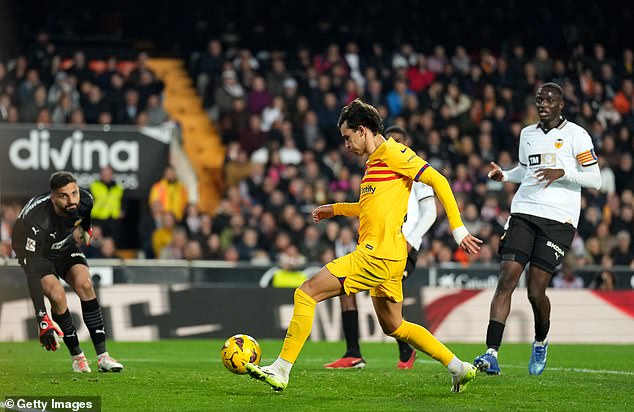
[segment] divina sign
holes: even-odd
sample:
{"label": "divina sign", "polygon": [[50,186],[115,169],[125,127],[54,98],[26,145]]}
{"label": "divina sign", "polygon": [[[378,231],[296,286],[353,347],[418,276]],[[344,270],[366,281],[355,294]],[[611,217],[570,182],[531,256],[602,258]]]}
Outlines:
{"label": "divina sign", "polygon": [[48,178],[53,171],[66,170],[75,173],[81,187],[87,187],[98,178],[100,169],[107,166],[113,167],[115,181],[124,187],[129,198],[146,199],[152,184],[161,177],[168,158],[171,131],[159,128],[114,127],[106,128],[88,125],[80,130],[63,127],[40,128],[26,124],[16,125],[0,124],[0,195],[4,198],[24,199],[36,193],[48,191]]}
{"label": "divina sign", "polygon": [[19,170],[47,170],[51,169],[58,170],[72,169],[78,171],[91,171],[96,167],[101,168],[109,165],[116,171],[139,171],[139,141],[118,140],[111,142],[98,139],[84,141],[84,133],[79,130],[73,131],[71,135],[63,139],[59,148],[51,147],[50,132],[45,130],[31,130],[28,138],[19,138],[12,142],[9,148],[9,162]]}

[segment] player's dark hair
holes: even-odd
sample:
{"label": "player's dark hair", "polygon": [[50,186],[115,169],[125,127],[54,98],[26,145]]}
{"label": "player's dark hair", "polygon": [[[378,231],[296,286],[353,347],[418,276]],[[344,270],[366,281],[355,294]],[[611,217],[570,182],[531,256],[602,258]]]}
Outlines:
{"label": "player's dark hair", "polygon": [[383,132],[383,121],[377,109],[371,105],[364,102],[357,98],[343,108],[337,124],[339,128],[345,121],[350,129],[356,129],[360,126],[364,126],[371,130],[374,134],[379,134]]}
{"label": "player's dark hair", "polygon": [[563,100],[564,92],[561,86],[556,83],[552,82],[547,82],[542,85],[541,88],[548,88],[552,90]]}
{"label": "player's dark hair", "polygon": [[71,173],[67,171],[59,171],[53,173],[50,177],[49,181],[50,185],[50,189],[54,191],[69,184],[77,181],[76,177]]}
{"label": "player's dark hair", "polygon": [[409,136],[408,135],[407,131],[403,128],[397,125],[391,125],[385,129],[385,135],[388,136],[392,133],[397,133],[402,135],[407,138]]}

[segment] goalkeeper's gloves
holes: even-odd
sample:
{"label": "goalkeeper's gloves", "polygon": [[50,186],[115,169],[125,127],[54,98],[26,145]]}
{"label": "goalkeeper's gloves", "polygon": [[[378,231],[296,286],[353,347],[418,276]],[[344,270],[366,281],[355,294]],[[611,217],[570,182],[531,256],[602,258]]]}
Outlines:
{"label": "goalkeeper's gloves", "polygon": [[91,241],[93,232],[93,230],[91,226],[88,230],[84,230],[82,227],[81,234],[81,238],[83,242],[86,246],[90,246]]}
{"label": "goalkeeper's gloves", "polygon": [[45,347],[49,351],[56,351],[60,346],[60,342],[59,338],[63,338],[64,334],[57,324],[49,318],[48,313],[40,319],[38,323],[39,331],[39,338],[41,345]]}

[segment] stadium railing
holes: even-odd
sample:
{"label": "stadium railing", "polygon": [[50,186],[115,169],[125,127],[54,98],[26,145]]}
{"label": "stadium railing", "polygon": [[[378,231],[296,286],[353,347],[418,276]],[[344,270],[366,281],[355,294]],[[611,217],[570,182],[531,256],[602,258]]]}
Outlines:
{"label": "stadium railing", "polygon": [[[270,287],[272,275],[275,265],[253,265],[246,262],[166,260],[128,259],[93,259],[89,261],[94,283],[105,285],[130,283],[135,284],[154,284],[158,283],[179,284],[190,284],[211,287],[236,287],[253,288]],[[496,287],[497,283],[499,266],[495,264],[473,264],[467,267],[457,264],[445,264],[419,268],[404,281],[411,286],[423,286],[472,289],[491,289]],[[634,289],[634,271],[627,266],[617,266],[608,270],[615,276],[615,290]],[[575,270],[575,274],[583,279],[585,288],[590,287],[594,279],[605,269],[600,266],[587,266]],[[16,276],[22,272],[15,259],[0,260],[0,273]],[[315,273],[315,268],[320,265],[310,264],[300,269],[309,276]],[[523,275],[519,287],[526,286]]]}

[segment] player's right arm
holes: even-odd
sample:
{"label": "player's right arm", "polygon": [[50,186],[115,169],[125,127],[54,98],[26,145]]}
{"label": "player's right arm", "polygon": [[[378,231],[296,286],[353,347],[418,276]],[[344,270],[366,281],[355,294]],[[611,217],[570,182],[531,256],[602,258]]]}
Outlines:
{"label": "player's right arm", "polygon": [[488,177],[499,182],[504,182],[521,183],[527,172],[527,163],[528,165],[527,155],[525,149],[524,139],[522,135],[524,130],[520,131],[518,157],[519,161],[516,167],[507,171],[503,171],[499,165],[494,162],[490,162],[492,170],[488,173]]}
{"label": "player's right arm", "polygon": [[45,252],[48,248],[47,241],[47,234],[41,226],[27,221],[24,221],[19,229],[24,237],[24,243],[20,242],[20,245],[15,245],[16,253],[20,258],[21,262],[26,274],[29,292],[34,308],[37,320],[40,344],[45,347],[48,351],[56,351],[60,345],[58,337],[64,337],[63,333],[57,324],[51,320],[46,310],[40,277],[47,272],[48,262],[45,256]]}
{"label": "player's right arm", "polygon": [[312,214],[314,223],[317,223],[323,219],[330,218],[336,215],[350,216],[352,217],[359,216],[360,212],[360,207],[358,202],[352,203],[343,202],[332,204],[322,205],[313,210]]}
{"label": "player's right arm", "polygon": [[496,181],[501,182],[505,182],[520,183],[524,177],[527,171],[526,166],[520,163],[516,167],[512,169],[507,171],[503,171],[499,165],[494,162],[490,162],[492,170],[488,173],[488,177]]}

